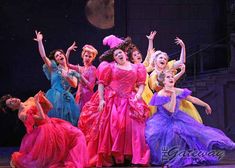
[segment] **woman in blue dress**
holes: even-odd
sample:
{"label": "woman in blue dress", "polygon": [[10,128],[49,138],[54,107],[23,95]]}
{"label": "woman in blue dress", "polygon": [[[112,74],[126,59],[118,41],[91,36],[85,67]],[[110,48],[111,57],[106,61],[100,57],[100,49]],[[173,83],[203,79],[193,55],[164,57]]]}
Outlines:
{"label": "woman in blue dress", "polygon": [[150,102],[150,105],[157,106],[157,113],[147,120],[146,125],[145,136],[151,152],[151,164],[156,165],[165,165],[165,167],[181,167],[189,165],[210,164],[216,164],[224,155],[225,152],[217,149],[235,149],[235,143],[224,134],[221,130],[206,126],[196,121],[191,117],[179,109],[180,101],[185,99],[193,103],[205,107],[206,114],[211,114],[211,109],[209,105],[196,97],[190,96],[191,92],[187,89],[181,89],[173,87],[175,83],[173,74],[170,70],[161,74],[158,79],[159,83],[163,86],[162,90],[154,95]]}
{"label": "woman in blue dress", "polygon": [[35,31],[36,35],[36,37],[34,40],[38,42],[38,44],[39,52],[45,64],[43,66],[43,70],[48,80],[50,80],[51,84],[51,89],[47,90],[46,96],[52,104],[53,108],[48,114],[49,117],[53,117],[60,118],[66,120],[70,122],[75,126],[77,126],[78,119],[80,114],[80,108],[77,104],[76,106],[75,100],[73,96],[69,91],[71,87],[72,87],[76,88],[77,86],[79,75],[78,73],[68,68],[68,66],[65,54],[62,49],[58,49],[51,52],[49,58],[46,55],[44,47],[42,42],[43,36],[40,32]]}

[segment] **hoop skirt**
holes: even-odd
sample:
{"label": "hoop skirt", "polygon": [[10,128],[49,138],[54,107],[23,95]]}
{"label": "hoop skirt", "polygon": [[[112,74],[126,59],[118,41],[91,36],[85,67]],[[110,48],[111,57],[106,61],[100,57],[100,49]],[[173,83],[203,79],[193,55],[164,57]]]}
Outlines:
{"label": "hoop skirt", "polygon": [[181,167],[189,165],[212,164],[217,163],[222,156],[223,152],[222,153],[217,149],[235,149],[235,143],[224,134],[221,130],[204,125],[198,122],[185,113],[180,110],[179,107],[180,101],[181,101],[191,94],[191,91],[185,88],[181,94],[177,95],[176,99],[177,103],[176,104],[175,111],[172,113],[167,110],[162,106],[170,101],[170,97],[164,96],[160,96],[155,93],[150,103],[152,105],[157,106],[158,110],[152,117],[147,120],[145,134],[147,142],[150,148],[151,154],[151,163],[155,165],[160,165],[165,164],[171,167]]}
{"label": "hoop skirt", "polygon": [[85,135],[88,145],[89,159],[90,157],[89,166],[110,166],[114,164],[114,160],[116,164],[124,163],[125,158],[131,159],[132,164],[148,164],[149,160],[149,150],[144,138],[145,121],[149,114],[149,108],[142,99],[137,101],[134,100],[136,85],[145,84],[146,72],[144,65],[138,64],[140,65],[132,64],[132,70],[125,70],[118,68],[114,62],[112,63],[102,62],[97,69],[98,82],[104,84],[104,94],[105,106],[102,112],[98,112],[99,100],[98,92],[94,93],[90,101],[86,103],[82,110],[79,122],[79,126]]}
{"label": "hoop skirt", "polygon": [[[59,167],[74,168],[80,168],[84,167],[88,165],[88,156],[85,138],[82,132],[77,128],[73,126],[68,122],[57,118],[50,118],[46,116],[46,119],[40,120],[33,119],[33,115],[37,113],[37,109],[33,98],[31,97],[24,103],[27,116],[27,118],[24,122],[27,132],[23,138],[21,144],[19,152],[14,152],[12,155],[12,163],[18,168],[55,168]],[[47,102],[41,102],[43,108],[49,110]],[[45,98],[41,99],[45,101]]]}

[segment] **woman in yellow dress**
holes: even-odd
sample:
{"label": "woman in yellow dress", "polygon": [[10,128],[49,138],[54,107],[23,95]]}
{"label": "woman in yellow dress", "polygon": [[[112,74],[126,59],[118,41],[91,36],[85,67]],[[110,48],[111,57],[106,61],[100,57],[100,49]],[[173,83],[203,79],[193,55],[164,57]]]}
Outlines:
{"label": "woman in yellow dress", "polygon": [[[171,69],[175,69],[176,73],[178,68],[182,70],[174,76],[176,81],[182,76],[185,71],[185,67],[184,65],[186,61],[186,51],[184,42],[180,39],[181,38],[176,37],[175,42],[176,44],[181,46],[181,51],[180,58],[181,59],[177,60],[168,61],[169,57],[168,57],[167,53],[163,52],[159,50],[154,53],[151,57],[152,57],[152,61],[150,66],[152,66],[155,68],[154,69],[150,75],[149,80],[149,85],[151,89],[152,90],[157,92],[161,90],[163,88],[162,87],[158,85],[158,81],[157,81],[159,74],[166,70]],[[184,102],[183,100],[180,106],[180,109],[185,112],[199,122],[202,123],[202,120],[198,112],[192,103],[189,102],[185,100]]]}

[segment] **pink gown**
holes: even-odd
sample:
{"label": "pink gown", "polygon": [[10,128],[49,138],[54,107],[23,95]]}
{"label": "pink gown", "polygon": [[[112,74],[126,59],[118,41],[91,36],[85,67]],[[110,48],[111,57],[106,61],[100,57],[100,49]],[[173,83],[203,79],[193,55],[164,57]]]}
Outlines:
{"label": "pink gown", "polygon": [[114,164],[114,159],[117,164],[123,163],[125,158],[131,158],[131,162],[134,164],[141,164],[145,165],[148,164],[150,155],[149,149],[145,141],[144,131],[145,129],[145,121],[149,114],[149,109],[143,100],[134,101],[135,91],[135,85],[145,84],[146,75],[146,71],[144,66],[140,64],[132,64],[132,70],[123,70],[117,67],[115,63],[102,62],[97,69],[98,82],[104,84],[105,87],[104,92],[105,106],[102,112],[98,112],[99,98],[98,92],[94,93],[90,101],[87,102],[83,108],[80,116],[79,125],[85,136],[87,141],[89,156],[89,166],[110,166]]}
{"label": "pink gown", "polygon": [[[56,168],[60,167],[73,168],[80,168],[84,167],[88,165],[88,156],[85,138],[82,132],[77,128],[73,126],[68,122],[60,119],[54,118],[50,118],[46,116],[46,119],[40,120],[34,120],[33,115],[37,113],[37,109],[33,98],[31,97],[24,103],[27,116],[26,120],[24,122],[27,132],[23,138],[21,144],[19,152],[14,152],[12,155],[12,161],[14,165],[18,168]],[[43,110],[48,105],[42,104]]]}
{"label": "pink gown", "polygon": [[76,94],[75,98],[75,102],[80,105],[81,109],[87,101],[89,101],[94,92],[93,90],[95,85],[96,79],[96,67],[92,65],[90,66],[89,66],[86,70],[84,66],[78,66],[70,64],[69,63],[69,67],[74,70],[75,70],[83,75],[84,77],[88,82],[88,84],[86,84],[82,81],[79,83]]}

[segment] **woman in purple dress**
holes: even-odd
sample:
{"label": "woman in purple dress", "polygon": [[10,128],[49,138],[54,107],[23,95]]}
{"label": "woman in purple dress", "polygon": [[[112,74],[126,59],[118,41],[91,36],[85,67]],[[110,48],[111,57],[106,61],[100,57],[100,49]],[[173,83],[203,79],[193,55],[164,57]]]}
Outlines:
{"label": "woman in purple dress", "polygon": [[181,167],[189,165],[210,164],[216,164],[222,156],[223,152],[216,149],[235,149],[235,143],[224,134],[221,130],[206,126],[196,121],[191,117],[179,109],[180,102],[185,99],[193,103],[205,107],[206,114],[211,114],[211,109],[209,105],[196,97],[190,96],[191,92],[187,89],[180,89],[174,87],[175,82],[173,73],[170,71],[166,71],[159,76],[158,81],[163,86],[162,90],[155,94],[149,104],[152,105],[157,106],[158,110],[152,117],[147,120],[146,125],[145,136],[151,152],[151,164],[156,165],[163,165],[171,167]]}

